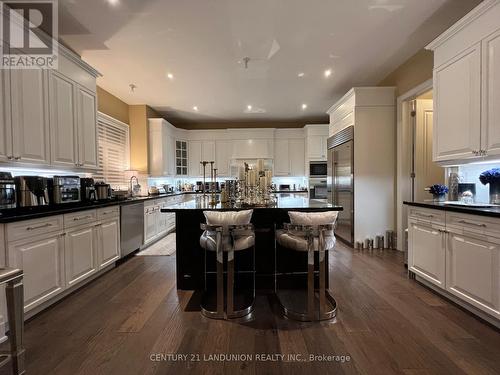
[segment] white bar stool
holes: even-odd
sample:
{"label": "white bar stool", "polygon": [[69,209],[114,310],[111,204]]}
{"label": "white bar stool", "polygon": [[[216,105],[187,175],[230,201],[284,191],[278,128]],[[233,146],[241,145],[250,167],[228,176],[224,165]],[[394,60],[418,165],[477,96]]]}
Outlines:
{"label": "white bar stool", "polygon": [[[205,288],[202,298],[201,311],[204,316],[215,319],[228,319],[239,318],[250,314],[253,310],[255,298],[255,233],[254,228],[250,221],[253,210],[231,211],[226,212],[210,211],[204,211],[207,223],[199,225],[204,232],[200,238],[200,245],[205,251],[204,271],[205,275]],[[235,310],[235,295],[234,274],[235,252],[252,249],[252,265],[251,269],[252,279],[252,286],[250,292],[250,302],[241,304]],[[214,292],[207,289],[207,274],[207,251],[215,251],[216,261],[216,278],[215,305],[212,301]],[[226,296],[224,292],[224,272],[226,276]],[[225,264],[225,254],[227,254],[227,260]],[[223,303],[226,302],[226,309]]]}
{"label": "white bar stool", "polygon": [[[307,295],[306,299],[297,292],[287,295],[279,289],[277,283],[276,292],[279,303],[285,316],[292,319],[302,321],[317,321],[333,319],[337,312],[337,301],[325,286],[328,273],[326,269],[326,252],[334,249],[336,241],[334,234],[335,225],[338,213],[333,211],[322,213],[289,212],[292,224],[284,223],[284,230],[276,230],[276,240],[283,247],[294,251],[307,252]],[[315,289],[315,253],[318,253],[318,265],[319,289]]]}

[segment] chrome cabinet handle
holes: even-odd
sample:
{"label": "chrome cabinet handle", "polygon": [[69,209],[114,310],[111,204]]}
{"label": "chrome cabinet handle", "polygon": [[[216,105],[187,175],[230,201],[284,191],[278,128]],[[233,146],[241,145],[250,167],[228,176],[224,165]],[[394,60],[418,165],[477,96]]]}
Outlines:
{"label": "chrome cabinet handle", "polygon": [[20,160],[22,158],[19,156],[13,158],[16,160]]}
{"label": "chrome cabinet handle", "polygon": [[417,212],[414,214],[421,217],[431,218],[435,217],[434,215],[430,214],[424,214]]}
{"label": "chrome cabinet handle", "polygon": [[30,231],[38,229],[40,229],[52,226],[54,224],[48,223],[45,224],[37,226],[31,226],[26,228],[26,230]]}
{"label": "chrome cabinet handle", "polygon": [[73,218],[74,221],[77,221],[87,219],[92,218],[92,215],[86,215],[88,216],[78,217]]}
{"label": "chrome cabinet handle", "polygon": [[483,223],[478,224],[478,223],[468,221],[464,220],[458,220],[458,223],[464,224],[471,225],[479,227],[487,227],[487,225]]}

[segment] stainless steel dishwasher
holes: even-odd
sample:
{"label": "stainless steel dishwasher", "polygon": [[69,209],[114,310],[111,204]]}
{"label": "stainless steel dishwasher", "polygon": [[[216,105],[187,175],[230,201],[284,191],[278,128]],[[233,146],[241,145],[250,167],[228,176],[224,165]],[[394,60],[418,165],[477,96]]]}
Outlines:
{"label": "stainless steel dishwasher", "polygon": [[120,224],[121,228],[120,234],[121,244],[121,258],[140,248],[143,244],[144,230],[144,202],[139,203],[125,204],[121,206],[121,220]]}

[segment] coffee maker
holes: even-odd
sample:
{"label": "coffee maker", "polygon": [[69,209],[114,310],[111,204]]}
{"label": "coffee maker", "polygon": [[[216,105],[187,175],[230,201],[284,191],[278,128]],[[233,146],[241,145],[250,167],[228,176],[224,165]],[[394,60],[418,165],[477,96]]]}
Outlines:
{"label": "coffee maker", "polygon": [[16,188],[18,207],[44,206],[49,204],[48,178],[35,176],[18,176],[14,178]]}
{"label": "coffee maker", "polygon": [[82,201],[87,202],[96,201],[97,199],[95,186],[95,182],[93,178],[82,178],[80,179],[81,189],[81,195]]}
{"label": "coffee maker", "polygon": [[0,172],[0,209],[7,209],[16,207],[16,195],[15,182],[10,172]]}

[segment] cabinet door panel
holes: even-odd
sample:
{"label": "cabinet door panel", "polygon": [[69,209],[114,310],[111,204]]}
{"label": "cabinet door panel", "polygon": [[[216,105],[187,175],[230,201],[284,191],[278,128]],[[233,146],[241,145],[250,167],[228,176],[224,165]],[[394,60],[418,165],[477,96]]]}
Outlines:
{"label": "cabinet door panel", "polygon": [[62,291],[65,287],[64,276],[64,247],[62,239],[59,235],[51,238],[35,240],[31,242],[17,245],[13,244],[9,245],[9,266],[23,269],[24,273],[24,307],[26,312],[46,301]]}
{"label": "cabinet door panel", "polygon": [[488,155],[500,155],[500,106],[498,105],[500,102],[500,31],[487,38],[483,43],[483,78],[483,108],[484,120],[482,124],[482,148],[486,151]]}
{"label": "cabinet door panel", "polygon": [[497,243],[493,243],[481,240],[473,236],[450,233],[448,244],[447,263],[447,290],[451,293],[465,300],[475,306],[491,314],[500,316],[500,245]]}
{"label": "cabinet door panel", "polygon": [[99,254],[98,258],[99,264],[99,268],[103,268],[107,266],[117,260],[120,256],[120,235],[119,220],[104,222],[99,228]]}
{"label": "cabinet door panel", "polygon": [[274,144],[275,148],[274,153],[274,175],[279,176],[286,176],[290,174],[290,170],[289,147],[289,139],[277,139]]}
{"label": "cabinet door panel", "polygon": [[477,156],[472,152],[480,150],[481,116],[481,107],[480,103],[481,87],[481,50],[480,45],[476,45],[443,66],[436,69],[434,73],[434,134],[433,139],[434,161],[444,161],[473,158]]}
{"label": "cabinet door panel", "polygon": [[319,135],[309,135],[307,138],[307,158],[317,161],[326,160],[326,137]]}
{"label": "cabinet door panel", "polygon": [[51,151],[51,159],[53,164],[58,165],[75,167],[77,162],[77,152],[76,141],[77,135],[74,110],[75,106],[74,91],[74,85],[70,80],[52,71],[50,83],[50,107]]}
{"label": "cabinet door panel", "polygon": [[305,148],[303,139],[289,139],[289,147],[290,169],[290,174],[293,176],[305,176]]}
{"label": "cabinet door panel", "polygon": [[409,254],[409,269],[432,283],[444,288],[445,284],[445,245],[443,232],[429,224],[425,224],[411,221],[409,225],[409,245],[410,249]]}
{"label": "cabinet door panel", "polygon": [[221,176],[229,176],[230,170],[229,171],[230,166],[230,162],[232,150],[232,146],[231,141],[227,140],[217,140],[216,143],[216,149],[215,147],[216,155],[215,159],[216,163],[216,167],[218,168],[218,174]]}
{"label": "cabinet door panel", "polygon": [[202,172],[200,164],[200,161],[205,160],[202,157],[202,145],[201,141],[189,141],[188,148],[188,156],[189,176],[194,177],[201,176]]}
{"label": "cabinet door panel", "polygon": [[146,244],[150,242],[155,238],[157,230],[156,216],[155,213],[151,207],[149,210],[150,211],[145,213],[144,224],[144,243]]}
{"label": "cabinet door panel", "polygon": [[77,283],[91,275],[97,271],[96,252],[95,228],[93,226],[68,232],[66,235],[65,248],[65,260],[66,278],[69,287]]}
{"label": "cabinet door panel", "polygon": [[10,71],[11,83],[12,133],[13,139],[13,155],[18,161],[31,163],[44,164],[49,163],[49,138],[47,88],[47,71],[38,69],[30,70],[20,69]]}
{"label": "cabinet door panel", "polygon": [[0,73],[0,142],[0,160],[5,160],[11,156],[12,139],[11,130],[10,105],[10,80],[9,71],[1,68]]}
{"label": "cabinet door panel", "polygon": [[79,160],[80,166],[88,168],[97,168],[97,137],[96,133],[97,129],[96,106],[96,96],[95,94],[80,87],[78,87],[76,92],[77,104],[77,117],[78,139],[78,150]]}

